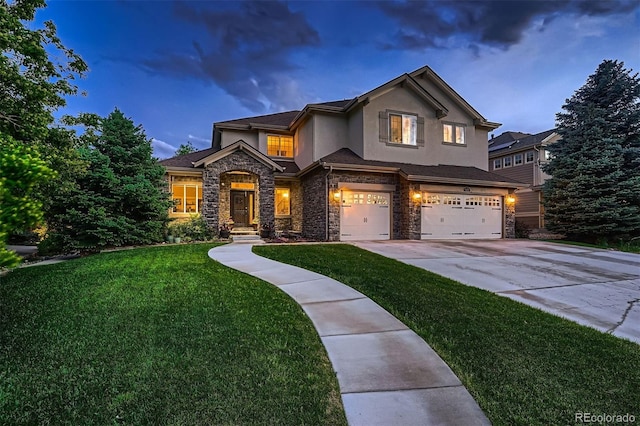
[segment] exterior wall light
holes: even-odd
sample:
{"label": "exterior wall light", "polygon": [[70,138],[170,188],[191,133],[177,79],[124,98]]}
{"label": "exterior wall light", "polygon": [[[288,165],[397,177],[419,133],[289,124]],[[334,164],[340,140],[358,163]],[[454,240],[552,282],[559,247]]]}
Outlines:
{"label": "exterior wall light", "polygon": [[420,200],[422,196],[420,192],[416,192],[413,194],[413,198],[416,200]]}
{"label": "exterior wall light", "polygon": [[340,191],[335,191],[333,195],[336,200],[339,199],[340,199],[341,193]]}
{"label": "exterior wall light", "polygon": [[506,199],[506,202],[511,204],[515,203],[516,199],[515,200],[515,196],[511,195],[508,195]]}

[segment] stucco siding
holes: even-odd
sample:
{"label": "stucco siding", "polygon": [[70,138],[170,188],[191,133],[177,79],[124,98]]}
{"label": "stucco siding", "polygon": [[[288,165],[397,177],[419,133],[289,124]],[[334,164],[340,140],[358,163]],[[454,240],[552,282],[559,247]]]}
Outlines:
{"label": "stucco siding", "polygon": [[[448,115],[442,119],[437,119],[435,110],[431,107],[411,89],[404,87],[396,87],[373,99],[364,108],[364,150],[363,154],[364,159],[430,165],[439,165],[437,164],[468,166],[487,170],[488,155],[487,148],[487,132],[474,127],[472,118],[454,104],[447,105],[450,110]],[[380,142],[380,131],[381,121],[379,117],[380,111],[387,110],[415,114],[424,118],[424,146],[412,146]],[[443,123],[451,123],[465,126],[465,145],[443,143]],[[445,95],[440,95],[439,100]]]}
{"label": "stucco siding", "polygon": [[243,131],[229,130],[225,129],[222,133],[221,140],[221,148],[223,149],[239,140],[245,141],[246,143],[254,148],[259,150],[258,138],[258,134],[254,132]]}
{"label": "stucco siding", "polygon": [[318,113],[314,116],[313,137],[314,159],[317,160],[347,146],[348,136],[348,127],[346,117],[339,115],[326,115]]}
{"label": "stucco siding", "polygon": [[309,118],[297,130],[294,145],[295,161],[299,168],[303,169],[309,166],[314,161],[313,154],[313,146],[314,142],[313,137],[314,117]]}
{"label": "stucco siding", "polygon": [[362,143],[364,136],[364,123],[363,125],[364,116],[362,108],[358,108],[348,116],[348,138],[347,147],[351,149],[354,153],[363,158],[364,158],[364,148]]}

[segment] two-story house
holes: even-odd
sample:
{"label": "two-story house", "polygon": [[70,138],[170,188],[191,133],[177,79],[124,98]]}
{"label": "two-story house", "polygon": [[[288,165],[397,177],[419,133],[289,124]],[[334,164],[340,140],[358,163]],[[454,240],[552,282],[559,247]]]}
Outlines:
{"label": "two-story house", "polygon": [[542,186],[549,177],[541,168],[549,160],[550,156],[547,146],[557,141],[561,137],[552,129],[536,134],[531,134],[516,132],[506,132],[489,140],[489,170],[497,174],[526,183],[527,187],[518,189],[515,195],[516,203],[516,220],[531,229],[544,228],[544,214]]}
{"label": "two-story house", "polygon": [[247,226],[257,222],[280,231],[297,231],[307,238],[332,241],[395,239],[501,238],[514,236],[514,202],[511,194],[523,185],[515,180],[488,171],[487,134],[500,125],[484,118],[431,69],[427,66],[403,75],[353,99],[307,105],[301,110],[213,123],[212,148],[160,161],[166,168],[175,205],[170,215],[178,217],[199,211],[211,227],[217,228],[231,218],[236,226]]}

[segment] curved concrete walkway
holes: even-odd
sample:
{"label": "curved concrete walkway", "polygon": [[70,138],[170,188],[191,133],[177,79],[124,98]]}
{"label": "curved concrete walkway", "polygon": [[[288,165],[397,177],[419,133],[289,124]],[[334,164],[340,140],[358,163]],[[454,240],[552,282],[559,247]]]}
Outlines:
{"label": "curved concrete walkway", "polygon": [[222,264],[259,278],[277,286],[299,303],[314,325],[324,345],[337,376],[347,420],[350,425],[486,425],[491,424],[475,401],[447,365],[419,336],[374,302],[359,292],[333,279],[310,271],[257,256],[252,251],[253,242],[228,244],[211,249],[208,256]]}

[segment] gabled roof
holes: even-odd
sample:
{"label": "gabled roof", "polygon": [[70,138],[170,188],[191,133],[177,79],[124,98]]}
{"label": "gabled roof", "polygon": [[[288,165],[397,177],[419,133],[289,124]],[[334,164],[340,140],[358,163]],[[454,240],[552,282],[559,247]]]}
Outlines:
{"label": "gabled roof", "polygon": [[238,140],[238,141],[216,152],[212,153],[205,157],[193,163],[193,167],[207,166],[206,165],[226,157],[237,151],[243,151],[260,162],[276,171],[283,172],[283,167],[276,163],[264,154],[252,147],[242,140]]}
{"label": "gabled roof", "polygon": [[413,181],[419,181],[443,183],[456,183],[461,184],[516,188],[528,186],[525,183],[474,167],[447,165],[428,166],[403,163],[376,161],[363,159],[347,148],[343,148],[322,158],[317,164],[328,166],[338,169],[356,170],[387,173],[399,173],[403,176]]}
{"label": "gabled roof", "polygon": [[521,135],[516,139],[509,141],[498,142],[498,138],[502,137],[504,133],[497,138],[490,140],[489,153],[490,158],[502,155],[508,152],[516,152],[529,149],[542,144],[555,134],[555,129],[549,129],[551,130],[544,131],[534,135],[516,132],[506,132],[512,134],[508,136],[514,136]]}

